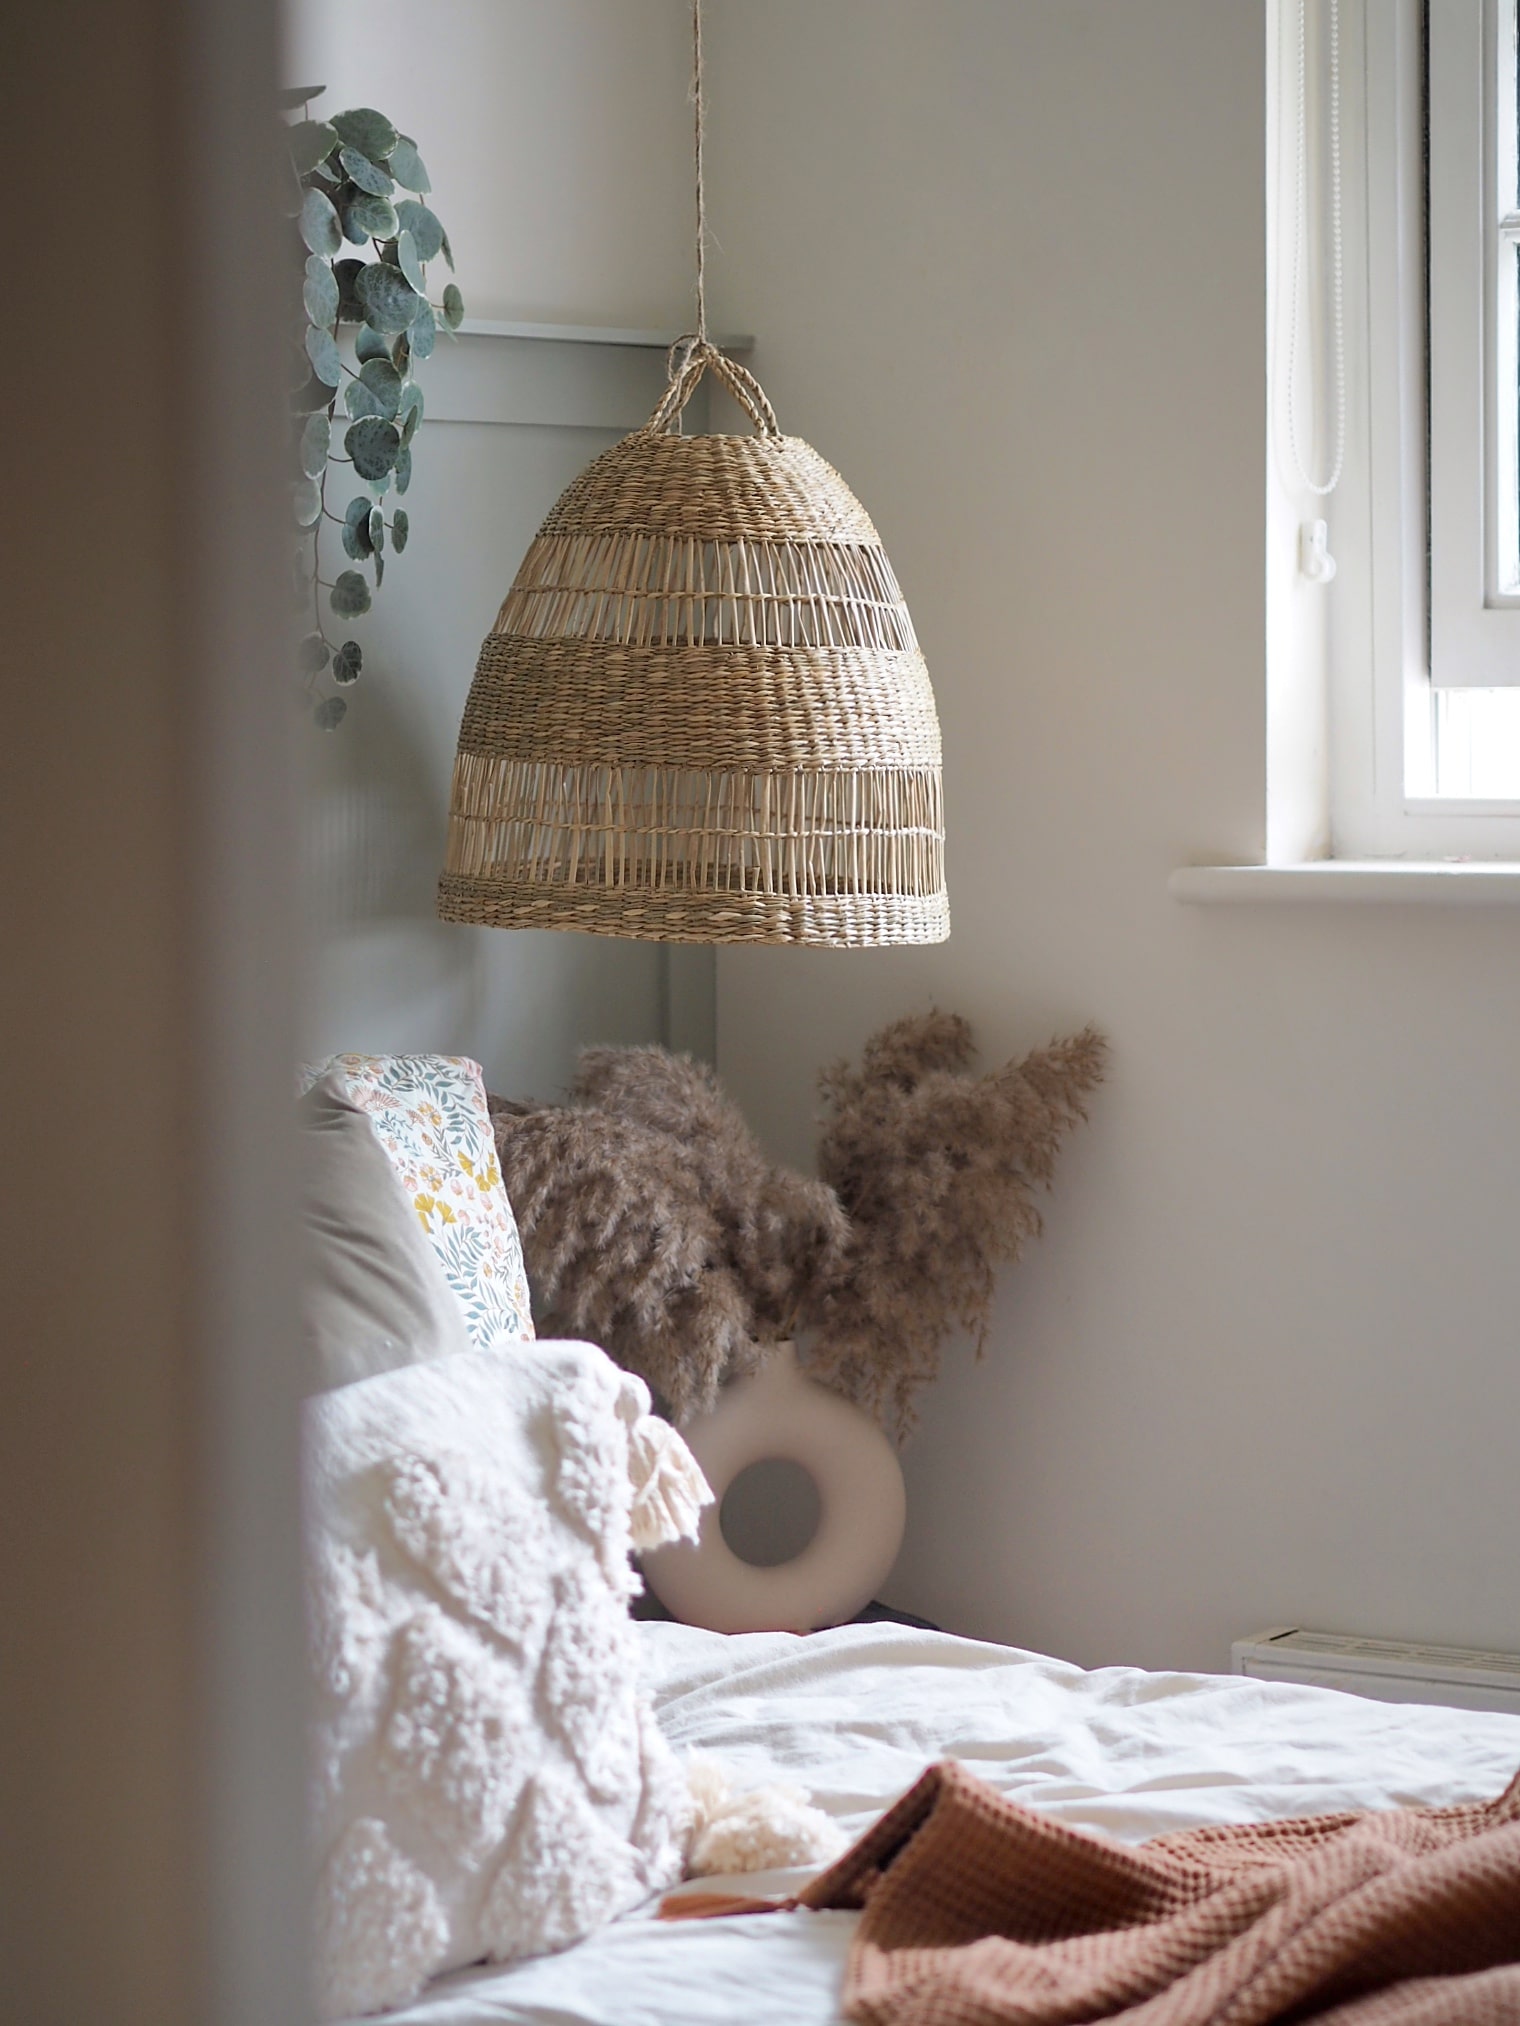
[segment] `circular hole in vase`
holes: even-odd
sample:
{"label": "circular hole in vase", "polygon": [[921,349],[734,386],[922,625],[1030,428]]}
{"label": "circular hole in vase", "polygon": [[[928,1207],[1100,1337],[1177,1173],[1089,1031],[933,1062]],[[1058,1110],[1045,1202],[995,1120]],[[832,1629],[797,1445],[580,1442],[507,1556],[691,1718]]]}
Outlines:
{"label": "circular hole in vase", "polygon": [[736,1475],[722,1499],[718,1520],[724,1540],[735,1555],[751,1566],[775,1567],[792,1561],[808,1547],[819,1528],[822,1500],[814,1477],[802,1464],[788,1458],[772,1457],[755,1460]]}

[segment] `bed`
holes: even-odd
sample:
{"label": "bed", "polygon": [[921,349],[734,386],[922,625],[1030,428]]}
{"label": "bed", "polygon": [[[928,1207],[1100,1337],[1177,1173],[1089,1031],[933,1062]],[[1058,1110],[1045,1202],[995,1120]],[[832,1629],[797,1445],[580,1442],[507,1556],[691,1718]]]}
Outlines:
{"label": "bed", "polygon": [[[402,2026],[825,2026],[837,2021],[857,1913],[793,1910],[663,1922],[652,1887],[679,1879],[689,1758],[708,1755],[738,1790],[792,1782],[853,1841],[937,1763],[951,1760],[1042,1820],[1132,1845],[1175,1832],[1362,1810],[1485,1802],[1508,1786],[1520,1764],[1520,1716],[1378,1702],[1327,1689],[1240,1677],[1081,1668],[1038,1654],[887,1621],[806,1633],[722,1633],[629,1616],[629,1551],[690,1530],[706,1487],[680,1438],[649,1412],[649,1393],[590,1345],[534,1342],[515,1227],[493,1163],[490,1121],[477,1065],[452,1058],[339,1057],[311,1079],[308,1225],[318,1260],[307,1311],[319,1389],[308,1404],[306,1492],[314,1697],[314,1800],[330,1891],[316,1925],[339,1972],[381,1981],[325,1986],[324,2017],[350,2016],[367,1988],[372,2010]],[[536,1895],[577,1894],[611,1848],[613,1897],[519,1937]],[[786,1899],[811,1872],[752,1872],[675,1887]],[[641,1539],[634,1515],[649,1498],[670,1523]],[[411,1970],[390,1960],[416,1943]]]}
{"label": "bed", "polygon": [[[1520,1716],[1368,1701],[1335,1691],[1237,1677],[1080,1668],[1018,1649],[883,1623],[813,1633],[725,1635],[655,1621],[637,1628],[644,1673],[664,1733],[681,1752],[712,1752],[748,1781],[794,1779],[853,1836],[864,1830],[935,1758],[957,1758],[1000,1792],[1068,1824],[1134,1843],[1171,1830],[1362,1808],[1443,1804],[1495,1795],[1520,1767]],[[399,2026],[777,2026],[834,2026],[854,1914],[790,1912],[675,1924],[656,1921],[651,1903],[562,1953],[511,1966],[465,1970],[439,1980],[414,2004],[388,2016]],[[743,1891],[781,1896],[797,1887],[802,1873],[770,1873],[733,1882]]]}

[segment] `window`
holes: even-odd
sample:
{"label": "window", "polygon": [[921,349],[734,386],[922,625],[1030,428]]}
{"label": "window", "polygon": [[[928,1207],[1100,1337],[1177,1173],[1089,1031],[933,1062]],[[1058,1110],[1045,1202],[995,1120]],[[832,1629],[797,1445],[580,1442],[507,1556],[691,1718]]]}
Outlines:
{"label": "window", "polygon": [[1429,159],[1430,669],[1435,705],[1435,794],[1520,796],[1520,439],[1520,267],[1520,185],[1517,181],[1516,0],[1431,0],[1428,33]]}
{"label": "window", "polygon": [[[1520,109],[1516,0],[1339,0],[1347,411],[1344,476],[1327,503],[1308,496],[1282,455],[1282,421],[1274,419],[1278,467],[1300,519],[1327,518],[1339,574],[1309,594],[1324,599],[1322,642],[1329,673],[1329,845],[1335,857],[1520,857]],[[1329,0],[1306,0],[1306,98],[1309,267],[1328,277],[1330,196]],[[1299,376],[1318,413],[1316,477],[1329,472],[1335,428],[1328,285],[1306,288],[1299,338],[1319,373]],[[1280,0],[1278,149],[1292,150],[1299,0]],[[1294,252],[1287,162],[1277,177],[1274,290],[1281,305]],[[1279,306],[1274,410],[1284,408],[1282,311]]]}

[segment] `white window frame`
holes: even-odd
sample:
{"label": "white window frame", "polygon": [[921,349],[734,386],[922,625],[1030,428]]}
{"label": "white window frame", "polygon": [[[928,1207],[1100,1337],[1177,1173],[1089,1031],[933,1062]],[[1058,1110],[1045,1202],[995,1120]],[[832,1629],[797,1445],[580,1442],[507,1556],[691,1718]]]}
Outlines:
{"label": "white window frame", "polygon": [[[1514,142],[1514,0],[1430,0],[1429,85],[1431,680],[1438,687],[1506,687],[1520,683],[1520,560],[1516,547],[1516,443],[1515,246],[1520,234]],[[1509,296],[1509,315],[1500,315],[1500,291]],[[1500,118],[1501,93],[1511,116]]]}
{"label": "white window frame", "polygon": [[[1422,0],[1341,0],[1347,127],[1361,138],[1362,175],[1347,175],[1347,371],[1353,391],[1347,477],[1327,508],[1342,580],[1329,588],[1330,847],[1335,858],[1520,858],[1520,800],[1486,801],[1436,795],[1442,688],[1495,684],[1498,665],[1507,684],[1520,684],[1520,586],[1502,582],[1499,498],[1512,476],[1501,455],[1481,456],[1485,417],[1495,414],[1500,372],[1513,370],[1493,340],[1503,267],[1497,234],[1512,223],[1499,207],[1495,160],[1499,23],[1512,0],[1428,0],[1432,59],[1430,321],[1427,335],[1424,126],[1426,18]],[[1485,659],[1461,658],[1471,635],[1482,641]],[[1427,472],[1427,412],[1433,468]]]}

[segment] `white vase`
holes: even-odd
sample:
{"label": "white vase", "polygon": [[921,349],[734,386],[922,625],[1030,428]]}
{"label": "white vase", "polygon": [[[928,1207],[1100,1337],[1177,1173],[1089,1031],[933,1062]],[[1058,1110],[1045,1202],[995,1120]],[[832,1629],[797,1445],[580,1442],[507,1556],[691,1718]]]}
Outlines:
{"label": "white vase", "polygon": [[[794,1344],[777,1344],[757,1372],[726,1386],[714,1410],[681,1429],[714,1491],[714,1504],[705,1509],[698,1543],[677,1543],[645,1554],[641,1566],[651,1592],[682,1622],[724,1632],[768,1630],[806,1631],[846,1621],[872,1599],[897,1559],[906,1520],[905,1488],[896,1452],[876,1421],[853,1404],[806,1376],[797,1364]],[[740,1558],[724,1536],[719,1517],[724,1495],[743,1470],[770,1459],[797,1464],[814,1481],[820,1514],[812,1539],[791,1559],[764,1567]]]}

